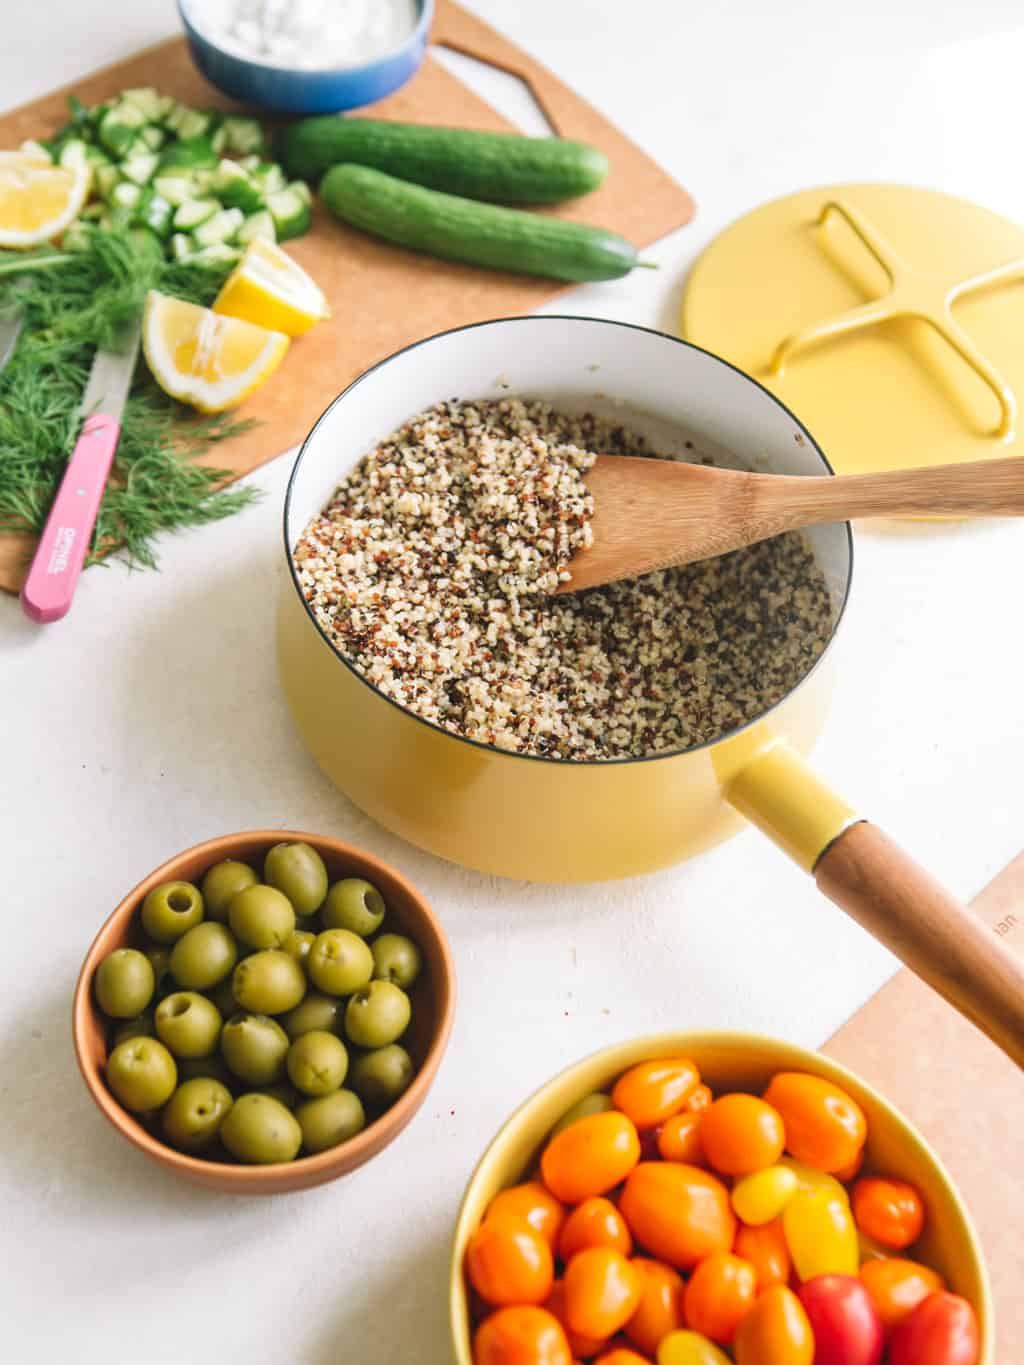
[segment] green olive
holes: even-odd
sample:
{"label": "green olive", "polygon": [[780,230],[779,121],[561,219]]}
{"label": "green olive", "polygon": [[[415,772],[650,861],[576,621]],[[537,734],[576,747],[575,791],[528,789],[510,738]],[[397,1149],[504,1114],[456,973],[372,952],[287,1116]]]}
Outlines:
{"label": "green olive", "polygon": [[221,922],[227,922],[230,902],[240,891],[257,883],[258,877],[252,868],[243,862],[232,860],[225,860],[210,867],[203,877],[202,890],[208,917]]}
{"label": "green olive", "polygon": [[284,952],[288,953],[298,963],[302,966],[308,956],[316,937],[315,933],[302,930],[294,930],[282,946]]}
{"label": "green olive", "polygon": [[127,1040],[114,1048],[106,1062],[106,1078],[112,1092],[122,1105],[130,1111],[143,1113],[159,1108],[170,1098],[177,1084],[177,1070],[173,1056],[159,1040],[144,1037]]}
{"label": "green olive", "polygon": [[244,958],[235,968],[232,980],[235,1000],[243,1009],[256,1014],[276,1014],[283,1013],[297,1006],[306,993],[306,979],[301,967],[288,953],[280,950],[262,950]]}
{"label": "green olive", "polygon": [[154,1019],[152,1010],[147,1009],[135,1018],[121,1021],[113,1034],[113,1047],[132,1038],[143,1037],[155,1037]]}
{"label": "green olive", "polygon": [[323,903],[329,885],[326,869],[321,856],[307,843],[279,843],[268,851],[264,864],[265,881],[285,894],[299,915],[309,915],[315,913]]}
{"label": "green olive", "polygon": [[141,911],[141,920],[143,928],[150,937],[159,943],[173,943],[191,928],[200,923],[204,915],[204,905],[201,893],[193,884],[183,881],[169,881],[154,888],[144,899]]}
{"label": "green olive", "polygon": [[419,976],[422,966],[422,954],[414,941],[404,936],[391,933],[380,935],[371,946],[374,963],[373,978],[389,981],[408,992]]}
{"label": "green olive", "polygon": [[252,1164],[267,1164],[292,1161],[297,1154],[302,1140],[301,1129],[293,1114],[276,1099],[265,1094],[249,1093],[236,1100],[220,1127],[220,1138],[226,1149],[241,1162]]}
{"label": "green olive", "polygon": [[168,946],[161,944],[151,944],[145,947],[143,951],[153,970],[155,985],[155,993],[162,994],[175,987],[170,974],[170,958],[171,950]]}
{"label": "green olive", "polygon": [[139,1015],[151,1001],[155,988],[155,977],[151,963],[143,953],[131,948],[121,948],[111,952],[101,961],[95,973],[94,982],[96,997],[101,1009],[110,1018],[129,1019]]}
{"label": "green olive", "polygon": [[216,1048],[222,1025],[222,1016],[210,1000],[197,992],[181,991],[165,997],[157,1007],[154,1017],[157,1036],[178,1057],[197,1058],[209,1056]]}
{"label": "green olive", "polygon": [[614,1107],[610,1096],[602,1092],[595,1092],[584,1097],[565,1112],[551,1130],[552,1137],[580,1119],[598,1113],[609,1111]]}
{"label": "green olive", "polygon": [[381,1048],[397,1041],[408,1027],[411,1015],[410,1001],[405,992],[389,981],[374,980],[350,998],[345,1011],[344,1024],[346,1036],[357,1046],[372,1049]]}
{"label": "green olive", "polygon": [[170,970],[176,981],[183,988],[193,990],[209,990],[230,974],[238,958],[238,949],[234,938],[227,926],[215,921],[206,921],[192,928],[175,943],[170,956]]}
{"label": "green olive", "polygon": [[341,929],[328,929],[318,935],[306,961],[306,968],[311,981],[321,991],[330,995],[347,995],[358,990],[371,979],[373,968],[372,954],[365,941],[350,931]]}
{"label": "green olive", "polygon": [[350,1086],[369,1107],[378,1108],[391,1104],[407,1089],[413,1078],[414,1068],[408,1052],[398,1044],[391,1045],[363,1054],[353,1062],[349,1075]]}
{"label": "green olive", "polygon": [[233,897],[228,914],[231,931],[241,943],[255,949],[279,949],[295,929],[295,914],[290,901],[278,889],[258,883],[245,889]]}
{"label": "green olive", "polygon": [[365,938],[377,931],[385,918],[386,906],[380,893],[370,882],[357,878],[348,878],[335,883],[329,890],[322,914],[324,928],[344,928]]}
{"label": "green olive", "polygon": [[161,1126],[166,1137],[173,1146],[189,1152],[201,1150],[215,1139],[219,1129],[233,1102],[231,1092],[216,1079],[204,1077],[184,1081],[175,1091],[161,1113]]}
{"label": "green olive", "polygon": [[296,1109],[295,1115],[302,1132],[302,1145],[308,1153],[315,1154],[344,1142],[363,1129],[366,1122],[363,1106],[357,1095],[349,1089],[341,1089],[317,1098],[307,1100]]}
{"label": "green olive", "polygon": [[348,1055],[345,1046],[336,1035],[323,1031],[313,1030],[300,1036],[291,1043],[286,1060],[288,1074],[294,1086],[306,1095],[319,1096],[332,1092],[341,1086],[348,1069]]}
{"label": "green olive", "polygon": [[254,1086],[271,1085],[282,1079],[285,1073],[285,1061],[289,1045],[288,1037],[276,1021],[266,1016],[240,1013],[224,1025],[221,1036],[221,1052],[229,1068],[236,1076]]}
{"label": "green olive", "polygon": [[330,997],[311,990],[296,1007],[282,1016],[280,1021],[288,1035],[293,1040],[308,1032],[315,1030],[329,1032],[336,1032],[341,1022],[342,1014],[342,1003],[338,998]]}

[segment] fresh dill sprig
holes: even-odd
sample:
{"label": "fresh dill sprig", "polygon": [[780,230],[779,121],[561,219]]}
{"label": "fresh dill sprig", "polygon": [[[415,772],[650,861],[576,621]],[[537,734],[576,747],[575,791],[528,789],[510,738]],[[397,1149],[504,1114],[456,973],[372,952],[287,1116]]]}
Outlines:
{"label": "fresh dill sprig", "polygon": [[[140,315],[147,289],[151,288],[207,306],[216,296],[227,270],[166,262],[140,252],[128,235],[96,231],[87,250],[66,255],[48,250],[32,253],[0,252],[0,313],[22,305],[26,322],[12,357],[0,375],[0,532],[41,532],[80,427],[79,410],[95,349],[111,342],[122,324]],[[200,418],[159,390],[140,355],[111,475],[98,516],[88,564],[114,553],[134,567],[156,567],[154,541],[158,532],[207,523],[236,513],[258,495],[250,488],[222,487],[230,472],[190,462],[213,443],[239,433],[252,424],[226,415]]]}

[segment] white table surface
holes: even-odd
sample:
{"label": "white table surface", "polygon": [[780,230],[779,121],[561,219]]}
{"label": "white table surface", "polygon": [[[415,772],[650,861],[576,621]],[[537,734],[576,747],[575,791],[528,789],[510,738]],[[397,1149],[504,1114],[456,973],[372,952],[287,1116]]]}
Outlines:
{"label": "white table surface", "polygon": [[[814,886],[753,831],[687,866],[635,882],[569,890],[504,882],[457,870],[390,837],[328,785],[298,742],[276,682],[272,643],[275,595],[283,566],[278,520],[290,460],[283,456],[251,479],[266,497],[238,518],[162,542],[162,573],[130,573],[116,565],[86,573],[71,617],[44,630],[26,623],[15,600],[0,600],[4,919],[12,935],[2,957],[0,1049],[2,1197],[1,1357],[15,1365],[50,1361],[440,1365],[450,1359],[445,1306],[449,1237],[463,1185],[482,1148],[512,1107],[559,1067],[611,1041],[670,1027],[747,1027],[818,1045],[894,970],[893,959],[815,894]],[[448,1056],[422,1111],[396,1145],[347,1180],[312,1192],[264,1201],[207,1195],[172,1180],[119,1140],[93,1107],[75,1070],[68,1029],[70,995],[84,950],[114,902],[163,858],[211,834],[260,825],[308,828],[350,839],[393,861],[428,893],[450,932],[461,982],[457,1020]],[[652,250],[663,269],[572,295],[573,310],[674,328],[681,282],[697,253],[725,224],[759,201],[814,183],[859,178],[913,182],[957,192],[1024,220],[1024,176],[1019,167],[1024,20],[1011,0],[838,3],[834,0],[682,4],[677,0],[633,0],[626,9],[576,0],[475,0],[475,8],[535,52],[661,160],[696,194],[698,218]],[[1018,593],[1024,530],[1010,524],[858,537],[854,595],[838,647],[839,685],[817,759],[822,770],[965,897],[981,887],[1024,843],[1017,765],[1024,745]],[[171,0],[53,0],[5,7],[0,105],[14,105],[176,30]]]}

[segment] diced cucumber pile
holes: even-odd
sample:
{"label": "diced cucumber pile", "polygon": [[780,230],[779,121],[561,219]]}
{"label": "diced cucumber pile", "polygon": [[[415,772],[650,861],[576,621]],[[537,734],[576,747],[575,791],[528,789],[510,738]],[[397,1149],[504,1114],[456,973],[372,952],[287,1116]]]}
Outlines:
{"label": "diced cucumber pile", "polygon": [[311,193],[305,182],[289,183],[280,165],[265,160],[266,143],[258,119],[193,109],[149,87],[125,90],[116,99],[89,109],[71,96],[71,121],[38,148],[65,165],[84,155],[93,170],[92,199],[63,238],[68,249],[80,249],[89,238],[84,223],[104,228],[143,229],[155,235],[166,254],[176,261],[228,263],[240,257],[247,243],[258,238],[280,242],[307,232],[311,221]]}

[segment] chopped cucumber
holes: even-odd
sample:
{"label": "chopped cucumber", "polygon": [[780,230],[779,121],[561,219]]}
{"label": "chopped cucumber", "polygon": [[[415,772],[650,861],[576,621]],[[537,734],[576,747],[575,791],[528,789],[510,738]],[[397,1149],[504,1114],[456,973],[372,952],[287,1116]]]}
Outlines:
{"label": "chopped cucumber", "polygon": [[152,178],[158,168],[159,158],[156,153],[150,153],[146,155],[135,155],[123,163],[121,168],[123,176],[139,185],[147,184]]}
{"label": "chopped cucumber", "polygon": [[208,137],[197,136],[176,141],[167,147],[160,156],[161,168],[217,168],[218,158]]}
{"label": "chopped cucumber", "polygon": [[96,188],[102,198],[109,201],[116,186],[121,183],[121,172],[115,165],[97,166],[94,172],[94,180]]}
{"label": "chopped cucumber", "polygon": [[176,209],[173,220],[175,229],[181,231],[189,231],[207,221],[220,211],[221,205],[216,199],[192,199],[184,202]]}
{"label": "chopped cucumber", "polygon": [[20,146],[19,150],[24,153],[43,157],[50,161],[54,159],[49,148],[37,141],[29,139],[23,142]]}
{"label": "chopped cucumber", "polygon": [[99,147],[93,144],[86,145],[85,158],[95,169],[101,166],[110,166],[112,163],[108,155]]}
{"label": "chopped cucumber", "polygon": [[156,192],[173,205],[180,205],[196,196],[196,187],[193,179],[186,173],[180,172],[174,175],[158,175],[154,180],[153,185]]}
{"label": "chopped cucumber", "polygon": [[276,242],[276,232],[272,216],[268,211],[263,210],[248,217],[238,232],[237,239],[239,243],[247,244],[252,241],[259,239]]}
{"label": "chopped cucumber", "polygon": [[171,251],[174,260],[182,262],[188,259],[193,252],[194,246],[191,237],[183,233],[175,233],[170,240]]}
{"label": "chopped cucumber", "polygon": [[236,156],[237,163],[244,169],[251,172],[256,170],[264,164],[259,155]]}
{"label": "chopped cucumber", "polygon": [[141,130],[140,138],[149,151],[158,151],[164,144],[166,137],[165,131],[154,123]]}
{"label": "chopped cucumber", "polygon": [[158,101],[159,105],[157,117],[160,122],[166,122],[167,117],[176,106],[176,102],[172,96],[158,95]]}
{"label": "chopped cucumber", "polygon": [[283,190],[287,187],[287,180],[281,167],[273,163],[258,162],[252,171],[252,178],[262,191],[265,196]]}
{"label": "chopped cucumber", "polygon": [[163,196],[148,188],[137,212],[137,220],[163,238],[169,237],[172,229],[175,212],[174,208]]}
{"label": "chopped cucumber", "polygon": [[227,135],[225,130],[222,125],[214,131],[210,136],[210,141],[212,146],[218,157],[223,156],[227,146]]}
{"label": "chopped cucumber", "polygon": [[216,265],[232,264],[241,259],[242,252],[239,248],[222,242],[218,242],[192,252],[185,259],[187,264]]}
{"label": "chopped cucumber", "polygon": [[153,87],[144,87],[123,90],[119,98],[122,103],[134,106],[141,112],[145,121],[151,123],[159,119],[161,115],[163,98]]}
{"label": "chopped cucumber", "polygon": [[60,165],[69,168],[77,168],[84,164],[87,159],[88,147],[86,143],[77,139],[73,139],[66,142],[61,149],[58,160]]}
{"label": "chopped cucumber", "polygon": [[224,121],[227,151],[244,155],[262,152],[265,144],[263,131],[259,121],[253,118],[236,116],[227,116]]}
{"label": "chopped cucumber", "polygon": [[203,138],[207,138],[216,126],[218,116],[213,113],[197,110],[189,109],[181,119],[176,130],[181,140],[189,140]]}
{"label": "chopped cucumber", "polygon": [[220,210],[193,231],[193,239],[200,248],[232,240],[244,223],[244,214],[237,208]]}
{"label": "chopped cucumber", "polygon": [[312,205],[312,190],[309,184],[304,181],[296,181],[289,184],[288,188],[308,205]]}
{"label": "chopped cucumber", "polygon": [[278,241],[284,241],[303,234],[309,229],[311,222],[311,208],[300,195],[295,193],[294,186],[290,186],[284,190],[267,196],[267,206],[272,216]]}
{"label": "chopped cucumber", "polygon": [[226,206],[239,208],[246,214],[257,212],[263,205],[263,196],[246,171],[234,161],[225,159],[220,162],[218,169],[214,174],[211,189]]}
{"label": "chopped cucumber", "polygon": [[105,113],[99,125],[99,140],[116,156],[121,156],[135,139],[139,129],[145,125],[146,119],[138,109],[130,104],[118,104]]}
{"label": "chopped cucumber", "polygon": [[165,110],[162,121],[167,128],[174,132],[178,133],[182,121],[191,112],[190,108],[172,99],[169,108]]}
{"label": "chopped cucumber", "polygon": [[114,187],[109,196],[109,202],[113,208],[122,208],[135,211],[143,198],[143,190],[139,185],[123,179]]}
{"label": "chopped cucumber", "polygon": [[92,244],[92,229],[85,223],[76,220],[67,228],[61,239],[61,249],[68,252],[89,251]]}

